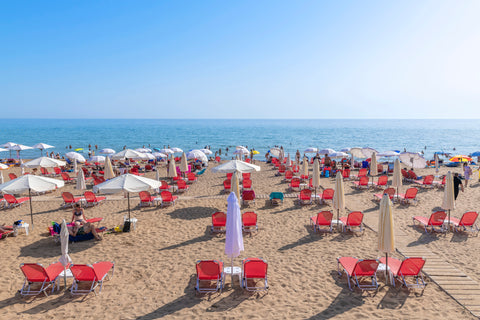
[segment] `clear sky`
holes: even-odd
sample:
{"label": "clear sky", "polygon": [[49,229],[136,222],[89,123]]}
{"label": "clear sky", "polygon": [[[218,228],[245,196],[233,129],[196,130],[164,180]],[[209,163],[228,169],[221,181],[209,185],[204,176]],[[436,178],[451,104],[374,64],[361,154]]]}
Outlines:
{"label": "clear sky", "polygon": [[6,118],[315,118],[480,118],[480,0],[326,1],[192,1],[46,1],[0,1],[0,115]]}

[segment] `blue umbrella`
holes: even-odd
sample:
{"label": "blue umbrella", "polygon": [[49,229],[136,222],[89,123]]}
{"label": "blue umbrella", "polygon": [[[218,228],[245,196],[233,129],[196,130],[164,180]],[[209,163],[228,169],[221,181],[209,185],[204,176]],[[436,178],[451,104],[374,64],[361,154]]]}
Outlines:
{"label": "blue umbrella", "polygon": [[470,155],[473,157],[480,157],[480,151],[477,151],[473,153]]}

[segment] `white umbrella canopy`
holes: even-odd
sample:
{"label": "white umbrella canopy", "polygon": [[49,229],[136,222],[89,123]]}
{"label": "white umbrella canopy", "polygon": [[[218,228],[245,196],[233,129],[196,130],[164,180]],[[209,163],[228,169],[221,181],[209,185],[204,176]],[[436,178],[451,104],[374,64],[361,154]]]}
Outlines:
{"label": "white umbrella canopy", "polygon": [[349,152],[353,157],[360,158],[366,158],[362,151],[362,148],[354,147],[349,150]]}
{"label": "white umbrella canopy", "polygon": [[69,235],[69,234],[65,220],[64,218],[61,225],[60,237],[61,247],[61,252],[62,254],[60,258],[59,257],[59,261],[64,267],[64,285],[66,291],[66,276],[67,278],[66,272],[66,268],[72,261],[68,253]]}
{"label": "white umbrella canopy", "polygon": [[134,150],[141,153],[150,153],[153,151],[149,148],[138,148]]}
{"label": "white umbrella canopy", "polygon": [[157,158],[166,158],[169,156],[163,153],[158,152],[154,152],[153,155],[154,156]]}
{"label": "white umbrella canopy", "polygon": [[183,151],[180,164],[180,171],[184,173],[188,171],[188,165],[186,155]]}
{"label": "white umbrella canopy", "polygon": [[401,152],[399,156],[401,162],[404,164],[413,168],[422,169],[420,168],[425,168],[427,162],[419,153],[407,152]]}
{"label": "white umbrella canopy", "polygon": [[77,162],[84,163],[86,162],[86,160],[83,155],[80,154],[76,152],[69,152],[65,154],[66,157],[72,160],[76,160]]}
{"label": "white umbrella canopy", "polygon": [[41,176],[31,175],[22,175],[16,179],[12,180],[0,185],[0,192],[11,194],[22,194],[28,192],[29,196],[31,219],[32,227],[33,229],[33,212],[31,198],[31,191],[39,193],[44,192],[51,191],[64,186],[64,182],[59,180],[54,179]]}
{"label": "white umbrella canopy", "polygon": [[336,175],[335,185],[335,189],[333,199],[333,206],[337,211],[337,231],[338,229],[340,210],[345,210],[345,195],[344,188],[343,177],[340,171],[338,171]]}
{"label": "white umbrella canopy", "polygon": [[9,148],[9,150],[20,151],[26,150],[30,150],[34,148],[27,146],[19,144],[18,144],[16,145],[15,145]]}
{"label": "white umbrella canopy", "polygon": [[248,150],[244,149],[237,149],[232,153],[234,154],[245,155],[251,153]]}
{"label": "white umbrella canopy", "polygon": [[450,226],[450,211],[455,208],[454,187],[453,180],[453,176],[450,170],[447,174],[445,182],[444,194],[443,199],[442,205],[441,207],[446,210],[448,210],[448,230]]}
{"label": "white umbrella canopy", "polygon": [[6,149],[0,148],[0,152],[5,152],[9,150]]}
{"label": "white umbrella canopy", "polygon": [[331,154],[330,153],[329,157],[334,158],[344,158],[350,156],[347,153],[343,152],[335,152]]}
{"label": "white umbrella canopy", "polygon": [[385,151],[377,154],[378,157],[391,157],[398,156],[400,153],[396,151],[390,150],[389,151]]}
{"label": "white umbrella canopy", "polygon": [[138,152],[134,150],[128,149],[126,149],[112,155],[111,158],[115,160],[135,159],[142,158],[142,153]]}
{"label": "white umbrella canopy", "polygon": [[0,163],[0,170],[4,170],[9,168],[10,167],[4,164]]}
{"label": "white umbrella canopy", "polygon": [[232,160],[217,166],[211,169],[212,173],[226,173],[239,172],[244,173],[256,171],[260,171],[261,169],[259,166],[251,164],[238,160]]}
{"label": "white umbrella canopy", "polygon": [[117,152],[113,149],[109,148],[106,148],[102,149],[98,152],[101,154],[114,154]]}
{"label": "white umbrella canopy", "polygon": [[160,152],[168,155],[171,154],[175,153],[173,150],[169,149],[161,149]]}
{"label": "white umbrella canopy", "polygon": [[[227,200],[227,214],[226,225],[225,248],[225,254],[231,258],[231,266],[233,270],[233,259],[239,256],[244,249],[241,215],[239,201],[237,197],[234,192],[231,192]],[[233,283],[233,272],[232,273],[232,285]]]}
{"label": "white umbrella canopy", "polygon": [[244,146],[236,146],[236,150],[246,150],[248,153],[248,149]]}
{"label": "white umbrella canopy", "polygon": [[170,149],[175,153],[181,153],[184,151],[182,149],[175,147]]}
{"label": "white umbrella canopy", "polygon": [[374,153],[378,153],[378,151],[372,148],[368,147],[364,147],[363,149],[362,147],[362,153],[364,156],[364,157],[368,158],[372,157],[373,152]]}
{"label": "white umbrella canopy", "polygon": [[310,147],[309,147],[305,149],[304,152],[305,153],[316,153],[318,152],[318,148]]}
{"label": "white umbrella canopy", "polygon": [[[388,195],[384,194],[381,201],[380,206],[380,213],[378,229],[378,250],[386,254],[386,264],[388,267],[388,254],[394,252],[395,247],[394,224],[392,210],[392,204]],[[386,270],[387,273],[387,267]],[[388,279],[388,277],[385,278]]]}
{"label": "white umbrella canopy", "polygon": [[352,148],[347,148],[349,147],[340,149],[341,152],[349,153],[351,149]]}
{"label": "white umbrella canopy", "polygon": [[64,161],[51,158],[47,157],[40,157],[23,164],[23,167],[30,168],[35,168],[39,167],[48,168],[58,167],[65,166],[66,162]]}
{"label": "white umbrella canopy", "polygon": [[109,158],[107,157],[106,156],[105,162],[104,173],[104,177],[106,180],[113,179],[115,176],[111,162]]}
{"label": "white umbrella canopy", "polygon": [[371,157],[370,168],[370,175],[373,177],[378,175],[378,169],[376,155],[375,153],[372,153]]}
{"label": "white umbrella canopy", "polygon": [[0,145],[0,147],[9,149],[10,148],[16,145],[17,145],[17,143],[11,142],[7,142],[7,143]]}
{"label": "white umbrella canopy", "polygon": [[276,147],[272,148],[269,151],[270,154],[275,157],[280,157],[281,153],[281,149],[280,149]]}
{"label": "white umbrella canopy", "polygon": [[171,178],[177,177],[177,174],[175,161],[172,157],[172,159],[170,159],[170,162],[168,166],[168,172],[167,176]]}
{"label": "white umbrella canopy", "polygon": [[318,158],[315,158],[313,165],[313,170],[312,185],[315,190],[315,194],[316,194],[316,190],[320,185],[320,174]]}
{"label": "white umbrella canopy", "polygon": [[322,149],[317,152],[321,155],[325,155],[325,154],[329,155],[336,152],[336,151],[330,148],[325,148],[327,149]]}
{"label": "white umbrella canopy", "polygon": [[32,148],[33,148],[42,150],[50,148],[54,148],[55,147],[44,143],[38,143],[32,146]]}
{"label": "white umbrella canopy", "polygon": [[144,160],[153,160],[157,158],[153,155],[154,154],[149,153],[142,153],[143,157],[141,158]]}
{"label": "white umbrella canopy", "polygon": [[101,156],[95,155],[97,156],[93,156],[89,158],[89,161],[92,162],[104,163],[105,161],[106,156],[105,158],[105,156]]}
{"label": "white umbrella canopy", "polygon": [[208,149],[200,149],[200,151],[201,151],[206,155],[211,155],[212,153],[212,151]]}
{"label": "white umbrella canopy", "polygon": [[201,151],[197,149],[196,149],[189,151],[186,155],[187,159],[198,159],[202,162],[204,163],[208,163],[208,159],[206,155]]}
{"label": "white umbrella canopy", "polygon": [[395,160],[394,169],[392,180],[392,186],[396,188],[397,190],[397,194],[399,193],[399,189],[402,185],[402,177],[401,170],[400,161],[398,158]]}
{"label": "white umbrella canopy", "polygon": [[80,170],[77,175],[76,184],[76,185],[75,189],[80,190],[86,190],[86,183],[83,170]]}

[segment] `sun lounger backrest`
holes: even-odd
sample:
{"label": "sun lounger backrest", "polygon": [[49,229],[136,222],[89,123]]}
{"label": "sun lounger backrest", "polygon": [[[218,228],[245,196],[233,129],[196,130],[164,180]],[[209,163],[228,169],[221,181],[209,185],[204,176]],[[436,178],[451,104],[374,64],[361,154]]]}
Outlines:
{"label": "sun lounger backrest", "polygon": [[378,180],[377,184],[380,185],[386,185],[388,181],[388,176],[384,175],[383,175],[379,177]]}
{"label": "sun lounger backrest", "polygon": [[335,192],[334,189],[330,188],[328,188],[323,191],[322,199],[325,200],[329,200],[333,199],[334,193]]}
{"label": "sun lounger backrest", "polygon": [[242,224],[245,225],[256,225],[257,219],[257,215],[256,213],[252,211],[247,211],[249,212],[244,212],[242,215]]}
{"label": "sun lounger backrest", "polygon": [[89,202],[97,202],[97,201],[96,197],[94,193],[90,191],[85,191],[84,194],[84,196],[88,203]]}
{"label": "sun lounger backrest", "polygon": [[203,261],[199,261],[196,265],[197,276],[201,279],[218,279],[218,278],[221,274],[220,265],[217,261],[213,260],[205,260]]}
{"label": "sun lounger backrest", "polygon": [[372,276],[375,274],[379,264],[380,263],[376,260],[359,260],[356,264],[353,271],[353,275],[360,276]]}
{"label": "sun lounger backrest", "polygon": [[407,189],[407,190],[405,194],[405,199],[414,199],[416,196],[418,192],[418,189],[416,188],[411,188]]}
{"label": "sun lounger backrest", "polygon": [[351,211],[347,218],[347,225],[350,226],[360,226],[363,220],[363,213],[359,211]]}
{"label": "sun lounger backrest", "polygon": [[160,195],[161,195],[162,201],[172,201],[172,196],[171,192],[167,191],[162,191]]}
{"label": "sun lounger backrest", "polygon": [[330,211],[322,211],[318,213],[317,218],[317,224],[320,225],[330,225],[333,217],[333,213]]}
{"label": "sun lounger backrest", "polygon": [[446,217],[446,215],[445,211],[438,211],[433,213],[432,214],[428,223],[429,226],[438,226],[443,224]]}
{"label": "sun lounger backrest", "polygon": [[41,264],[33,263],[24,263],[26,264],[21,264],[20,267],[23,273],[27,279],[31,282],[42,282],[46,280],[49,281],[49,277],[45,269]]}
{"label": "sun lounger backrest", "polygon": [[310,199],[311,197],[312,191],[308,189],[302,189],[300,192],[300,198],[303,199]]}
{"label": "sun lounger backrest", "polygon": [[141,201],[144,202],[150,202],[151,194],[147,191],[141,191],[140,193],[139,191],[139,196]]}
{"label": "sun lounger backrest", "polygon": [[74,198],[72,194],[73,193],[67,192],[63,192],[62,194],[62,198],[63,198],[65,203],[67,203],[74,202]]}
{"label": "sun lounger backrest", "polygon": [[478,216],[478,213],[473,211],[471,212],[467,212],[463,214],[461,219],[459,223],[460,226],[473,226]]}
{"label": "sun lounger backrest", "polygon": [[215,226],[225,226],[226,224],[226,214],[223,212],[216,212],[212,214],[212,224]]}
{"label": "sun lounger backrest", "polygon": [[77,281],[94,281],[98,280],[98,279],[92,266],[90,265],[72,265],[70,269],[72,273],[72,274]]}
{"label": "sun lounger backrest", "polygon": [[428,175],[424,177],[423,184],[426,185],[431,185],[434,179],[434,176],[432,175]]}
{"label": "sun lounger backrest", "polygon": [[398,271],[398,274],[405,276],[414,276],[419,274],[423,267],[426,261],[422,258],[406,258],[402,263]]}
{"label": "sun lounger backrest", "polygon": [[358,177],[366,176],[368,171],[368,169],[366,168],[362,168],[359,170]]}
{"label": "sun lounger backrest", "polygon": [[396,191],[395,190],[393,187],[390,187],[386,189],[382,192],[385,194],[388,194],[390,199],[393,199],[394,196]]}
{"label": "sun lounger backrest", "polygon": [[9,173],[9,177],[11,181],[12,180],[17,179],[17,176],[13,173]]}
{"label": "sun lounger backrest", "polygon": [[13,204],[17,203],[17,200],[15,196],[9,194],[5,194],[3,195],[4,199],[8,202],[6,203]]}
{"label": "sun lounger backrest", "polygon": [[368,185],[369,181],[369,178],[366,176],[361,176],[359,181],[359,185],[365,186]]}
{"label": "sun lounger backrest", "polygon": [[247,258],[244,262],[244,274],[246,278],[265,278],[265,277],[267,273],[268,265],[264,260],[256,258]]}

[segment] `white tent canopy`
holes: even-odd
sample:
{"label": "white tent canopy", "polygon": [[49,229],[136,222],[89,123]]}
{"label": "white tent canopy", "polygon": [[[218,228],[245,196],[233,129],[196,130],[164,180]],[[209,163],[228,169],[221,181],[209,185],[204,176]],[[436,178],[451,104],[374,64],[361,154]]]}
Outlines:
{"label": "white tent canopy", "polygon": [[223,173],[242,172],[240,173],[247,172],[260,171],[261,169],[259,166],[251,164],[238,160],[232,160],[217,166],[210,170],[214,173]]}
{"label": "white tent canopy", "polygon": [[21,166],[31,168],[41,167],[45,168],[49,168],[65,166],[67,162],[60,160],[59,160],[47,157],[40,157],[25,163]]}

